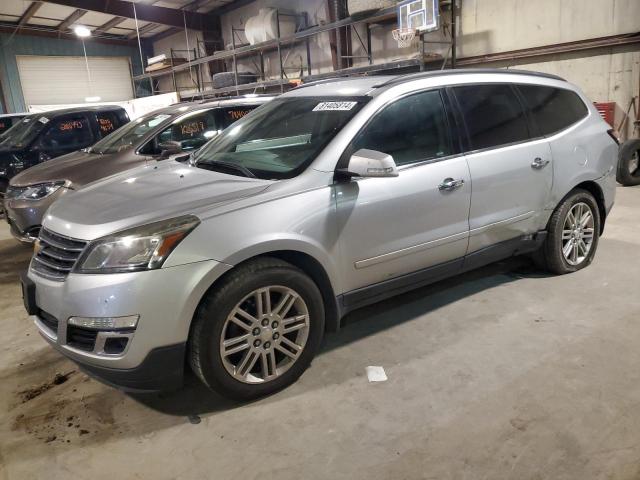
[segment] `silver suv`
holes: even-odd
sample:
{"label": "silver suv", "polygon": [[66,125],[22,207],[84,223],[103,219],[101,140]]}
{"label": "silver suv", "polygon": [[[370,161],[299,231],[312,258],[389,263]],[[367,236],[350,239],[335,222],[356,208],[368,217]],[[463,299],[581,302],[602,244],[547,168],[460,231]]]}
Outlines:
{"label": "silver suv", "polygon": [[155,390],[179,386],[187,363],[207,386],[233,398],[246,399],[268,394],[293,383],[309,365],[326,330],[338,330],[341,317],[354,308],[514,255],[530,253],[548,270],[561,275],[584,268],[593,260],[606,217],[614,202],[617,146],[597,111],[579,89],[555,76],[524,72],[495,70],[459,70],[401,76],[343,79],[302,86],[254,110],[203,147],[185,164],[172,161],[137,168],[64,196],[48,210],[23,287],[26,306],[43,338],[91,375],[127,389]]}

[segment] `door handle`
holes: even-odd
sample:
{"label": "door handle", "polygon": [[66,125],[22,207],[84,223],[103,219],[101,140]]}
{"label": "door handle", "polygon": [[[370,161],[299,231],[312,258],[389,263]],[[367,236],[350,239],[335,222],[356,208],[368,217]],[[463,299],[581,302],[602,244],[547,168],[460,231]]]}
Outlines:
{"label": "door handle", "polygon": [[464,185],[464,181],[463,179],[455,180],[454,179],[449,177],[449,178],[444,179],[441,184],[440,183],[438,187],[440,191],[452,191]]}
{"label": "door handle", "polygon": [[535,169],[541,169],[543,168],[551,162],[547,159],[543,159],[539,157],[536,157],[531,164],[531,167]]}

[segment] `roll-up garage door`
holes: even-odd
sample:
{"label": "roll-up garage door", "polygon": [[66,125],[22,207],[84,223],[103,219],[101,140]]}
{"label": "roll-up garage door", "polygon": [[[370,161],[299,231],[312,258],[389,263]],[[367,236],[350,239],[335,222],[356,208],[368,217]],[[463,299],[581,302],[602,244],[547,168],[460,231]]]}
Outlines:
{"label": "roll-up garage door", "polygon": [[84,103],[87,97],[100,97],[100,102],[129,100],[133,98],[129,61],[129,57],[102,57],[92,56],[88,58],[91,80],[89,84],[84,56],[16,56],[24,99],[27,107],[34,105],[71,104]]}

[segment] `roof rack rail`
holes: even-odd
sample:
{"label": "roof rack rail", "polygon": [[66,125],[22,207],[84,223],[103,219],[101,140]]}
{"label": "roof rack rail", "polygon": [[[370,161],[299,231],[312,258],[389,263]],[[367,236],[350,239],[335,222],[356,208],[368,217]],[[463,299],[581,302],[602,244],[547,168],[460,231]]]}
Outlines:
{"label": "roof rack rail", "polygon": [[525,75],[564,81],[565,79],[556,75],[539,72],[515,69],[480,68],[468,68],[466,69],[459,69],[437,70],[401,75],[374,86],[376,88],[380,88],[403,83],[409,81],[424,78],[463,74],[504,74]]}
{"label": "roof rack rail", "polygon": [[360,74],[356,75],[342,74],[336,74],[335,76],[327,77],[329,78],[320,79],[300,84],[294,89],[298,89],[321,84],[334,82],[335,81],[345,80],[360,79],[364,77],[369,77],[369,75],[364,75]]}

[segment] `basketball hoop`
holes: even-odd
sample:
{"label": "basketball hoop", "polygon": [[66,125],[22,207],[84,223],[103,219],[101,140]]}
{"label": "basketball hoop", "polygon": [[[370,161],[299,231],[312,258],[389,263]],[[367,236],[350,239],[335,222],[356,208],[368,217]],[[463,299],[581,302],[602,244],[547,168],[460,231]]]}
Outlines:
{"label": "basketball hoop", "polygon": [[410,46],[416,34],[416,30],[411,28],[399,28],[392,31],[394,40],[396,40],[399,48],[405,48]]}

